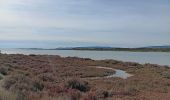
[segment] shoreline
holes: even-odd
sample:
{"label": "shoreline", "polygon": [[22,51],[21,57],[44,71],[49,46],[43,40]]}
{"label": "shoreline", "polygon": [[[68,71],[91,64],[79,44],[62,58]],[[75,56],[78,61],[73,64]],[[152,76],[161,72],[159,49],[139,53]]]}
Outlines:
{"label": "shoreline", "polygon": [[95,48],[97,47],[72,47],[68,48],[57,48],[51,49],[37,48],[17,48],[19,49],[34,50],[73,50],[88,51],[121,51],[136,52],[165,52],[169,53],[170,52],[170,48],[146,48],[148,47],[144,48],[120,48],[108,47],[104,48],[100,47]]}
{"label": "shoreline", "polygon": [[[109,58],[105,57],[106,58],[100,58],[102,57],[96,58],[92,56],[92,57],[90,56],[84,57],[80,55],[63,55],[64,52],[60,53],[61,52],[55,52],[55,54],[51,53],[47,54],[49,53],[36,53],[35,51],[35,54],[28,51],[27,53],[27,51],[23,51],[23,53],[16,53],[18,52],[14,53],[5,53],[5,49],[2,53],[3,54],[9,54],[7,55],[13,54],[28,55],[48,55],[55,56],[53,55],[64,57],[72,57],[83,58],[87,58],[95,60],[115,60],[125,62],[129,62],[143,64],[150,64],[164,66],[169,66],[170,68],[170,64],[167,62],[160,62],[158,61],[158,63],[154,60],[147,59],[150,61],[147,62],[146,60],[138,59],[137,60],[131,59],[128,60],[119,58],[119,56],[117,59],[111,58],[113,57]],[[156,53],[154,52],[139,52],[142,53]],[[71,50],[58,50],[61,51],[73,51]],[[159,52],[162,53],[167,53],[169,56],[169,52]],[[117,52],[126,52],[126,51],[114,51]],[[134,52],[129,52],[131,53],[136,53]],[[83,51],[81,50],[76,50],[79,51]],[[159,55],[155,56],[158,57],[158,56]],[[27,49],[30,50],[32,49]],[[142,57],[145,58],[147,57]],[[105,52],[104,50],[103,52]],[[158,60],[160,59],[156,59]],[[130,51],[127,51],[128,52]],[[162,58],[163,60],[163,57]]]}

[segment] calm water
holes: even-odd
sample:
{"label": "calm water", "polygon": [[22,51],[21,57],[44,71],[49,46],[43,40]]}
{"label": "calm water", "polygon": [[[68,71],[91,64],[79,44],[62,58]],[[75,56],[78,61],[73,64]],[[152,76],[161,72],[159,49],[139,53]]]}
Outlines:
{"label": "calm water", "polygon": [[33,50],[15,49],[1,49],[2,53],[13,54],[42,54],[55,55],[59,55],[63,57],[72,56],[72,57],[74,56],[78,57],[89,58],[97,60],[106,59],[112,59],[126,61],[136,62],[143,63],[148,63],[164,65],[170,65],[170,53],[160,52],[134,52],[116,51],[84,51],[66,50]]}
{"label": "calm water", "polygon": [[[113,70],[116,72],[111,75],[104,77],[102,78],[108,78],[117,77],[121,78],[126,79],[129,77],[134,76],[128,73],[126,73],[126,71],[116,69],[112,68],[105,67],[97,66],[90,66],[88,67],[93,67],[103,69]],[[92,79],[96,79],[101,78],[103,77],[92,77]]]}

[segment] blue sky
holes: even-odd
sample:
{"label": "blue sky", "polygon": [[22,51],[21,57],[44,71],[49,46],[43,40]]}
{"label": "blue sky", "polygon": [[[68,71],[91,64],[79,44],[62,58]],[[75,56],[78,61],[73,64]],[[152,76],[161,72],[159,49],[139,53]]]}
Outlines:
{"label": "blue sky", "polygon": [[135,47],[155,45],[170,45],[170,0],[0,0],[0,47],[3,48],[31,47],[50,48],[60,47],[75,46],[103,46],[126,47]]}

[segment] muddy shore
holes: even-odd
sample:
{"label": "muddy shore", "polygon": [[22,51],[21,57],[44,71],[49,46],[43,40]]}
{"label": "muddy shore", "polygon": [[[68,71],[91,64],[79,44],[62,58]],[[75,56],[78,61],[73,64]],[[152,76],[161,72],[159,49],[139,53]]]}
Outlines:
{"label": "muddy shore", "polygon": [[[170,67],[151,64],[141,64],[130,62],[125,62],[113,60],[92,60],[88,58],[66,57],[55,56],[49,55],[36,55],[6,54],[0,54],[0,78],[1,86],[0,91],[5,91],[3,94],[0,92],[0,99],[7,98],[9,97],[5,94],[6,92],[10,93],[10,100],[169,100],[170,96]],[[102,78],[116,73],[116,70],[110,70],[110,68],[125,71],[133,76],[131,76],[125,79],[118,77],[114,77]],[[105,67],[107,68],[97,68],[97,66]],[[92,65],[94,67],[88,67]],[[98,76],[100,78],[94,78]]]}

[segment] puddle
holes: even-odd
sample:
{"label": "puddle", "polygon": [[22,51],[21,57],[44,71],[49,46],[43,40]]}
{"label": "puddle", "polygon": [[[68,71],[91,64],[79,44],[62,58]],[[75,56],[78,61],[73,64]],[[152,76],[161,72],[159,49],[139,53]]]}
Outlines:
{"label": "puddle", "polygon": [[93,67],[102,69],[113,70],[116,72],[111,75],[106,76],[102,77],[93,77],[93,79],[104,78],[109,78],[118,77],[123,79],[127,79],[129,77],[134,76],[130,74],[125,71],[112,68],[105,67],[97,66],[90,66],[88,67]]}

